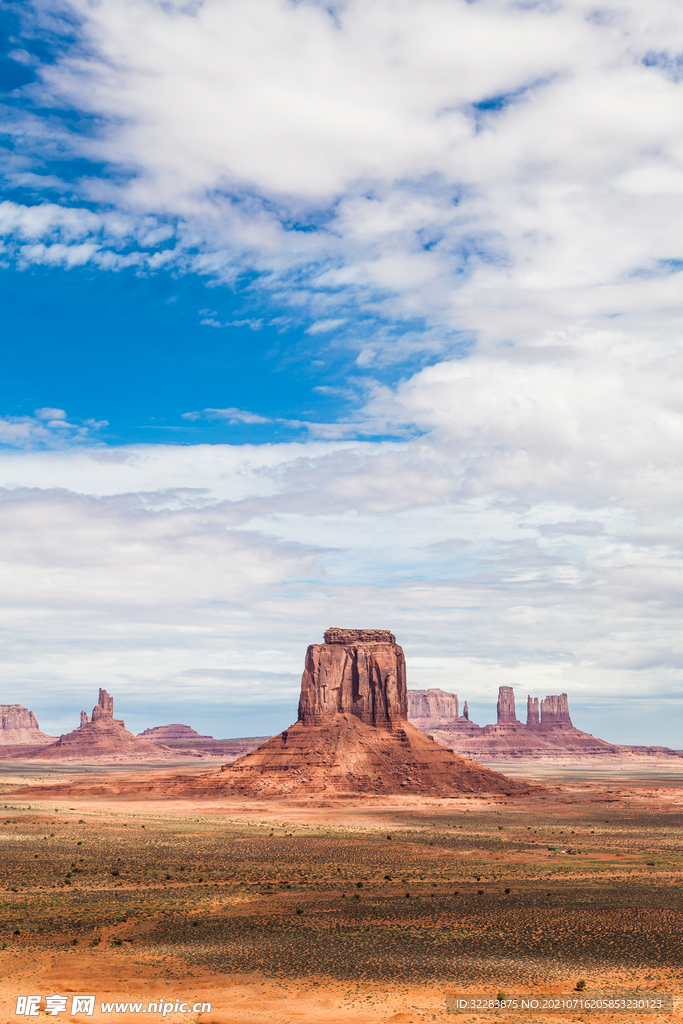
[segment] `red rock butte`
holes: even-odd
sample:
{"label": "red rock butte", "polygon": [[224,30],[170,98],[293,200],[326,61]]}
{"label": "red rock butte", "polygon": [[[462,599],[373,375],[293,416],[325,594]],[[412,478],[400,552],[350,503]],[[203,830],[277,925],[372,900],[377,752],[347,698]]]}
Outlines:
{"label": "red rock butte", "polygon": [[126,730],[124,721],[113,718],[113,697],[100,687],[98,704],[94,707],[91,717],[83,710],[80,714],[81,725],[68,734],[64,734],[54,743],[37,751],[29,756],[41,760],[61,760],[74,758],[80,760],[96,757],[110,757],[115,756],[123,760],[144,756],[158,758],[165,748],[142,739],[137,738]]}
{"label": "red rock butte", "polygon": [[289,794],[383,794],[408,793],[436,796],[453,796],[463,793],[486,792],[511,795],[529,791],[529,786],[509,779],[441,746],[407,721],[408,696],[404,653],[388,630],[345,629],[331,628],[325,632],[325,642],[307,647],[297,722],[252,752],[220,770],[220,791],[255,796],[279,796]]}

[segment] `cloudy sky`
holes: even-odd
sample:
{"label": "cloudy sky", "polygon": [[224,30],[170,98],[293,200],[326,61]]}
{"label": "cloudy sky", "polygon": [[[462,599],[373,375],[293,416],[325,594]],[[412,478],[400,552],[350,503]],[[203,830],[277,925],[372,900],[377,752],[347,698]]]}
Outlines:
{"label": "cloudy sky", "polygon": [[609,740],[683,746],[682,513],[683,397],[683,12],[665,0],[530,0],[250,0],[10,0],[2,13],[3,195],[0,204],[1,261],[0,494],[2,702],[29,705],[49,732],[71,729],[104,685],[132,729],[179,721],[216,736],[256,735],[282,729],[294,719],[305,648],[330,625],[391,628],[407,651],[410,686],[440,686],[468,700],[476,721],[493,721],[497,686],[514,685],[517,699],[567,691],[576,724]]}

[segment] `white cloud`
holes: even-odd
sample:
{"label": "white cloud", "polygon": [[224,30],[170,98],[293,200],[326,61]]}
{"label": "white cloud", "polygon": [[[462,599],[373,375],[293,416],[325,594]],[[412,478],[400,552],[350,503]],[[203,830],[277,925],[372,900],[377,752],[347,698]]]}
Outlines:
{"label": "white cloud", "polygon": [[251,318],[239,320],[221,322],[215,318],[215,314],[204,318],[200,321],[201,325],[211,326],[219,328],[230,327],[240,327],[247,326],[250,330],[258,331],[262,329],[264,322],[263,318]]}
{"label": "white cloud", "polygon": [[66,420],[66,411],[61,409],[46,407],[35,410],[35,416],[42,420],[58,420],[62,421]]}
{"label": "white cloud", "polygon": [[65,410],[47,407],[35,410],[35,416],[0,416],[0,450],[4,447],[15,448],[21,450],[36,448],[62,448],[77,444],[92,444],[97,442],[97,436],[95,432],[108,425],[107,420],[97,421],[90,419],[74,423],[67,421]]}
{"label": "white cloud", "polygon": [[307,330],[307,334],[313,334],[326,333],[334,330],[342,326],[347,322],[347,318],[333,318],[315,322]]}
{"label": "white cloud", "polygon": [[246,410],[242,410],[232,407],[220,409],[216,408],[207,408],[201,411],[188,412],[182,414],[182,418],[194,421],[201,419],[218,420],[222,420],[234,424],[260,424],[271,423],[272,419],[262,416]]}
{"label": "white cloud", "polygon": [[[76,710],[90,699],[94,678],[117,694],[118,707],[154,725],[165,708],[210,732],[236,732],[229,716],[247,708],[278,704],[278,727],[292,719],[305,647],[333,623],[392,627],[407,651],[411,684],[444,686],[493,711],[498,684],[515,685],[518,697],[566,690],[583,725],[591,729],[590,710],[598,700],[618,700],[623,713],[606,738],[676,743],[683,662],[679,623],[683,578],[683,536],[678,514],[653,517],[642,496],[598,494],[593,480],[583,494],[525,501],[511,471],[508,488],[468,486],[471,467],[451,439],[401,443],[321,443],[251,446],[138,446],[134,448],[0,453],[0,479],[10,485],[0,499],[0,540],[3,581],[0,626],[7,652],[4,671],[6,699],[31,703],[40,716],[51,688],[71,694]],[[670,709],[666,723],[641,722],[643,693]],[[210,714],[222,725],[209,728]]]}
{"label": "white cloud", "polygon": [[586,0],[569,0],[551,7],[498,1],[355,0],[328,10],[320,4],[265,0],[250,4],[206,0],[198,5],[106,0],[96,5],[72,0],[83,44],[41,70],[41,82],[24,90],[46,109],[61,103],[97,117],[99,129],[84,136],[60,134],[53,121],[15,122],[18,146],[40,143],[110,164],[115,176],[84,178],[79,187],[92,208],[0,205],[0,226],[8,239],[24,240],[21,259],[73,266],[88,259],[105,268],[169,264],[231,281],[244,267],[258,270],[260,286],[270,288],[300,316],[302,302],[314,332],[343,327],[347,343],[369,353],[402,349],[395,334],[356,338],[353,323],[370,315],[408,324],[424,320],[430,331],[405,351],[439,353],[452,346],[454,330],[485,343],[532,342],[544,333],[618,315],[621,330],[639,330],[643,316],[670,330],[660,313],[680,315],[680,284],[671,270],[681,259],[682,116],[675,56],[683,47],[683,16],[664,2],[604,4],[599,18]]}

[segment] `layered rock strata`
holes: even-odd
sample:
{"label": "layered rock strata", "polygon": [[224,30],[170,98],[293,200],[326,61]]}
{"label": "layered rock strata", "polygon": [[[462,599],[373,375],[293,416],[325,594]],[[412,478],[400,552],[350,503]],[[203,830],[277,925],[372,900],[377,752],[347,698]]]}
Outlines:
{"label": "layered rock strata", "polygon": [[301,689],[298,722],[251,753],[222,768],[217,781],[219,791],[248,795],[277,796],[288,794],[383,794],[406,793],[445,796],[483,791],[508,795],[530,791],[527,785],[507,778],[442,747],[408,722],[405,658],[392,633],[381,630],[342,630],[337,628],[326,631],[324,644],[313,644],[307,650]]}
{"label": "layered rock strata", "polygon": [[0,746],[7,746],[22,745],[41,746],[53,742],[55,738],[41,731],[35,713],[18,704],[0,705]]}

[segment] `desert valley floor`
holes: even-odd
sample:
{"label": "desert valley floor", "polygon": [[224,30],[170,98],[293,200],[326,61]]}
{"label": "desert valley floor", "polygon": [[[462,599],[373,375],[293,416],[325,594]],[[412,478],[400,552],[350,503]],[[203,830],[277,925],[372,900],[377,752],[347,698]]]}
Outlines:
{"label": "desert valley floor", "polygon": [[[95,1014],[77,1020],[140,1020],[140,1014],[101,1012],[101,1001],[181,1000],[211,1002],[210,1012],[165,1014],[164,1020],[224,1024],[323,1024],[509,1019],[604,1020],[606,1015],[445,1011],[452,995],[571,994],[583,979],[586,993],[656,991],[682,996],[683,948],[683,771],[677,767],[630,763],[494,765],[498,769],[542,785],[544,790],[522,797],[295,799],[283,800],[163,798],[163,773],[158,764],[133,770],[19,764],[2,766],[0,804],[0,1005],[2,1022],[21,1020],[14,1014],[18,994],[97,994]],[[671,1013],[607,1015],[613,1020],[681,1020],[682,1002]],[[147,795],[124,793],[149,778],[155,786]]]}

